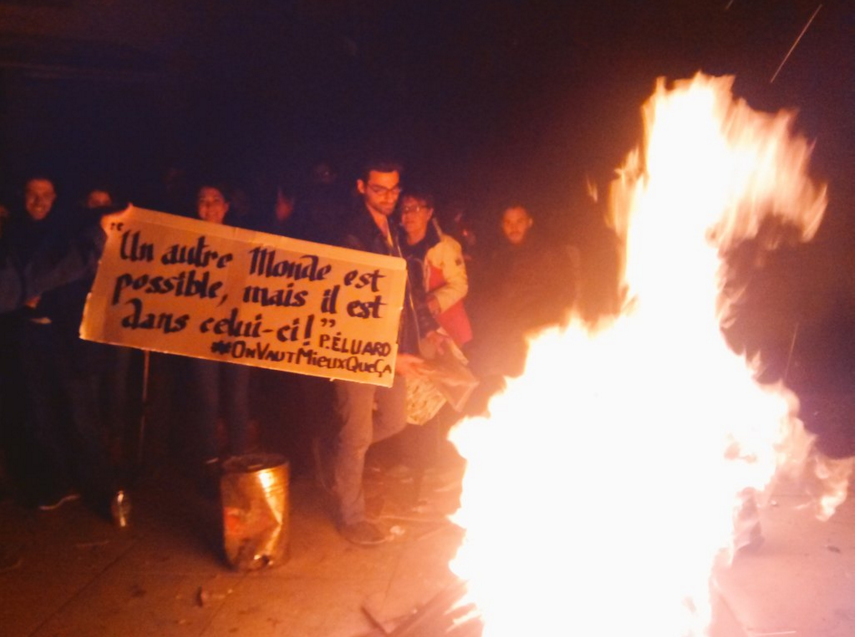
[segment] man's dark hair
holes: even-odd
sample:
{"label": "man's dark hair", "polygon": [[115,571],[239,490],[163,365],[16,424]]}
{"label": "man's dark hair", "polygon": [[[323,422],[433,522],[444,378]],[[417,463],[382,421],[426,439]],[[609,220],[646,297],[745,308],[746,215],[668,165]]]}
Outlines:
{"label": "man's dark hair", "polygon": [[107,193],[114,198],[116,197],[116,187],[106,179],[101,180],[94,180],[87,183],[86,187],[81,194],[84,199],[91,193],[95,191],[99,191]]}
{"label": "man's dark hair", "polygon": [[367,184],[369,176],[371,171],[386,173],[394,172],[403,173],[403,168],[401,163],[389,158],[371,158],[363,164],[360,179]]}
{"label": "man's dark hair", "polygon": [[210,188],[218,190],[225,200],[227,202],[231,202],[233,194],[233,190],[224,180],[214,179],[200,179],[196,188],[195,191],[197,198],[199,192],[204,188]]}
{"label": "man's dark hair", "polygon": [[503,217],[505,212],[510,209],[520,208],[526,211],[529,217],[533,217],[530,207],[526,204],[518,200],[510,199],[504,201],[499,209],[499,218]]}
{"label": "man's dark hair", "polygon": [[33,181],[46,181],[51,183],[56,191],[59,187],[55,178],[47,172],[35,172],[28,175],[23,181],[21,187],[21,195],[25,192],[28,185]]}

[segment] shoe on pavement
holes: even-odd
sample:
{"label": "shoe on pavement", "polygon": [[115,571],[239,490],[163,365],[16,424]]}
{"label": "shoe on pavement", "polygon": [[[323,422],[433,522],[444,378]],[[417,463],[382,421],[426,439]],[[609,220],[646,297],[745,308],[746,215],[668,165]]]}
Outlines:
{"label": "shoe on pavement", "polygon": [[38,505],[38,509],[42,511],[51,511],[60,508],[63,504],[80,499],[80,494],[73,492],[69,492],[65,494],[57,497],[52,497],[47,499]]}
{"label": "shoe on pavement", "polygon": [[340,531],[342,536],[351,543],[361,546],[375,546],[386,542],[389,538],[380,528],[367,521],[361,521],[353,524],[343,526]]}

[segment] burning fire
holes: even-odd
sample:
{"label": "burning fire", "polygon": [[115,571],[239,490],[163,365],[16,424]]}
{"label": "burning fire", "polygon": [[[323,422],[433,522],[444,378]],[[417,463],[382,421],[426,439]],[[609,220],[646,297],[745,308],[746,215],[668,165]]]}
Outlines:
{"label": "burning fire", "polygon": [[549,329],[531,341],[525,373],[490,402],[491,417],[467,420],[452,432],[451,439],[468,462],[460,508],[453,520],[466,529],[466,538],[450,567],[464,581],[485,622],[484,635],[630,635],[684,636],[706,634],[711,617],[710,576],[717,557],[733,548],[734,520],[747,488],[763,492],[782,471],[808,466],[827,487],[820,514],[827,517],[844,498],[849,468],[827,464],[811,451],[813,439],[798,420],[798,398],[783,385],[759,385],[755,380],[757,364],[728,349],[720,325],[728,317],[722,254],[742,240],[756,236],[764,218],[772,215],[797,228],[802,241],[813,238],[826,207],[826,191],[807,177],[810,143],[792,133],[792,114],[759,114],[731,95],[732,78],[699,76],[668,88],[662,80],[643,110],[646,132],[643,150],[631,153],[612,187],[612,220],[626,247],[623,266],[624,312],[592,331],[574,319],[567,329]]}

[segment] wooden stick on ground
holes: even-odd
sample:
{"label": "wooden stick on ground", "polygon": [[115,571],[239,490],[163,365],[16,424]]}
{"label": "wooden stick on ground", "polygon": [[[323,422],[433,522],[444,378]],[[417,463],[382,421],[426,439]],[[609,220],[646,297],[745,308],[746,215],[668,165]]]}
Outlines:
{"label": "wooden stick on ground", "polygon": [[448,634],[448,631],[454,629],[453,622],[457,615],[447,616],[466,591],[466,582],[456,579],[453,583],[441,590],[415,613],[406,620],[391,633],[389,637],[432,637]]}

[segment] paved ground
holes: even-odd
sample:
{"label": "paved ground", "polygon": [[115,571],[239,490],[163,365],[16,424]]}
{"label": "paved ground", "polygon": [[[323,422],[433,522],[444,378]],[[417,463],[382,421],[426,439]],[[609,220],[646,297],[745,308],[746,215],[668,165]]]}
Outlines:
{"label": "paved ground", "polygon": [[716,579],[726,605],[747,637],[850,637],[855,634],[855,501],[847,501],[829,521],[823,523],[816,519],[808,497],[791,488],[783,487],[761,511],[765,542],[757,553],[739,555],[730,567],[717,572]]}
{"label": "paved ground", "polygon": [[[405,505],[410,489],[407,482],[371,477],[371,494],[384,492],[388,497],[381,511],[383,522],[397,539],[380,547],[366,549],[350,545],[339,536],[329,522],[322,493],[309,478],[300,478],[291,485],[290,559],[279,567],[237,574],[224,563],[218,505],[199,497],[190,483],[174,472],[163,472],[146,480],[134,492],[130,527],[120,531],[76,501],[50,513],[23,509],[9,500],[0,504],[0,547],[23,558],[19,567],[0,573],[0,634],[5,637],[46,636],[253,635],[337,636],[352,637],[371,633],[374,627],[363,608],[391,624],[452,581],[447,566],[461,535],[438,511],[410,510]],[[447,501],[451,510],[457,493],[445,491],[432,497],[433,505]]]}
{"label": "paved ground", "polygon": [[[26,510],[9,501],[0,504],[0,547],[23,558],[20,565],[0,573],[0,635],[7,637],[195,636],[202,637],[231,636],[359,637],[385,634],[367,618],[366,608],[390,630],[398,621],[453,580],[446,566],[460,539],[460,531],[442,521],[435,511],[454,506],[455,492],[427,490],[434,510],[407,511],[407,483],[372,477],[371,492],[387,494],[381,512],[387,525],[399,534],[394,542],[369,550],[350,545],[338,536],[328,521],[321,491],[307,478],[297,479],[291,486],[290,560],[279,567],[241,574],[227,568],[222,557],[217,505],[203,502],[182,478],[164,471],[143,481],[134,493],[131,527],[119,531],[76,502],[49,513]],[[715,576],[720,591],[713,637],[850,637],[855,634],[855,502],[847,502],[829,523],[814,520],[805,497],[785,488],[761,511],[766,541],[757,553],[742,556]]]}

